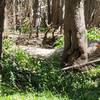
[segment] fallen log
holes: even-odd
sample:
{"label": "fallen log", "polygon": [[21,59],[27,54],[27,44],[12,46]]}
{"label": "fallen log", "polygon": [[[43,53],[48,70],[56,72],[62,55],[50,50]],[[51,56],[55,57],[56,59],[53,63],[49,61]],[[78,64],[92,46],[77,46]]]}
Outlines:
{"label": "fallen log", "polygon": [[87,62],[87,63],[80,64],[71,66],[66,67],[61,69],[63,71],[75,68],[80,68],[94,63],[99,62],[100,62],[100,57],[99,59]]}

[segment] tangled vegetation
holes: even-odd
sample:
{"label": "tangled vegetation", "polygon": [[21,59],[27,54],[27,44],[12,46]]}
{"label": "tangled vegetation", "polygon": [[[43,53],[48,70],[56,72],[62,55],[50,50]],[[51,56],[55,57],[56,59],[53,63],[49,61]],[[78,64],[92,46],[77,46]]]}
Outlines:
{"label": "tangled vegetation", "polygon": [[[70,99],[75,100],[96,100],[99,98],[100,94],[99,88],[100,86],[99,78],[100,76],[100,67],[98,64],[97,67],[87,72],[82,73],[78,73],[67,71],[66,72],[62,71],[61,72],[60,64],[60,60],[58,56],[56,55],[48,59],[36,58],[34,58],[25,53],[24,51],[19,48],[14,48],[15,44],[11,41],[7,39],[5,40],[4,41],[3,56],[2,63],[3,67],[2,82],[2,90],[3,90],[1,94],[3,95],[14,94],[12,93],[16,90],[19,91],[19,90],[24,91],[42,91],[40,92],[47,91],[51,91],[54,93],[68,96],[69,99],[55,99],[53,100],[70,100]],[[6,87],[13,87],[12,89],[6,90]],[[13,88],[14,90],[12,90]],[[8,98],[10,98],[9,96]]]}
{"label": "tangled vegetation", "polygon": [[95,27],[92,28],[91,28],[88,30],[88,34],[87,34],[89,42],[90,41],[100,41],[100,29]]}

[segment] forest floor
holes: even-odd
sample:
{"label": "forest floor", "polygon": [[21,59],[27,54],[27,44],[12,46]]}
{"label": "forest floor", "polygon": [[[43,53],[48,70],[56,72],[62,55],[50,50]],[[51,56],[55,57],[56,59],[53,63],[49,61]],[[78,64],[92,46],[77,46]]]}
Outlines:
{"label": "forest floor", "polygon": [[51,33],[48,34],[47,38],[44,38],[44,33],[39,33],[39,37],[36,37],[35,33],[34,35],[33,33],[29,39],[29,35],[27,34],[12,34],[8,35],[8,39],[9,38],[14,41],[16,41],[14,42],[18,45],[29,46],[36,47],[47,48],[51,49],[49,48],[53,48],[53,45],[58,38],[62,36],[61,34],[55,34],[54,38],[51,37]]}
{"label": "forest floor", "polygon": [[[42,33],[38,35],[40,36],[38,37],[37,37],[33,34],[29,39],[29,36],[24,34],[22,35],[15,34],[11,34],[7,37],[10,39],[14,41],[18,47],[22,48],[25,52],[32,56],[43,57],[45,57],[46,58],[51,56],[56,53],[62,54],[63,48],[64,47],[60,48],[57,48],[59,49],[54,48],[54,44],[58,38],[62,36],[60,33],[57,37],[57,34],[54,39],[52,38],[51,38],[50,34],[48,34],[48,38],[44,41],[44,34]],[[99,45],[100,45],[100,43],[96,42],[91,42],[93,41],[89,42],[89,44],[88,51],[87,51],[89,55],[89,60],[93,60],[99,58],[100,58],[100,47],[96,47]]]}
{"label": "forest floor", "polygon": [[[22,35],[10,34],[7,39],[9,38],[10,39],[14,42],[15,45],[11,45],[13,50],[15,48],[16,48],[23,51],[23,50],[28,54],[34,57],[39,57],[37,58],[43,57],[47,58],[50,57],[54,58],[51,56],[57,54],[58,56],[48,62],[47,59],[45,62],[44,60],[42,61],[41,59],[37,61],[37,59],[32,59],[32,63],[33,61],[32,65],[27,57],[27,59],[25,58],[25,62],[30,62],[27,64],[26,65],[28,66],[28,70],[27,68],[24,63],[21,63],[20,65],[21,60],[20,59],[21,59],[19,55],[16,56],[20,58],[16,64],[18,63],[18,67],[17,65],[18,70],[12,69],[15,68],[10,66],[11,68],[9,72],[15,73],[13,75],[14,78],[12,78],[11,82],[15,82],[16,85],[17,83],[17,86],[21,86],[23,87],[23,84],[27,84],[26,83],[30,84],[30,82],[31,79],[36,79],[32,81],[33,83],[34,82],[33,84],[31,83],[33,85],[35,86],[35,84],[34,84],[36,81],[36,84],[40,83],[42,84],[43,82],[43,85],[46,79],[46,85],[48,85],[52,86],[51,83],[53,83],[58,86],[60,83],[61,81],[61,86],[63,86],[63,90],[67,85],[65,85],[63,79],[65,80],[68,85],[69,88],[68,94],[63,95],[65,96],[58,94],[53,94],[52,92],[48,91],[41,93],[36,92],[34,93],[23,93],[20,91],[17,92],[16,90],[14,91],[13,92],[12,87],[9,88],[5,86],[3,88],[3,96],[0,97],[0,100],[34,100],[69,100],[72,98],[78,98],[76,99],[71,99],[74,100],[100,100],[99,93],[100,95],[99,88],[99,84],[98,80],[97,80],[100,74],[95,74],[97,76],[94,82],[85,80],[86,84],[89,82],[95,85],[93,86],[89,85],[84,88],[85,85],[82,85],[82,89],[80,88],[76,89],[76,86],[75,88],[75,92],[72,92],[74,88],[71,89],[70,82],[69,84],[71,78],[68,77],[67,79],[66,74],[62,73],[64,74],[62,77],[61,73],[56,70],[57,67],[58,69],[59,63],[60,62],[58,59],[61,54],[62,56],[63,46],[60,48],[56,48],[55,49],[54,44],[61,35],[55,37],[55,41],[51,42],[52,41],[52,37],[51,39],[49,35],[48,38],[45,44],[43,44],[43,39],[44,35],[42,34],[40,34],[40,36],[38,38],[33,35],[29,40],[29,36],[24,34]],[[88,51],[90,60],[92,60],[100,58],[100,48],[96,46],[98,43],[91,42],[93,43],[89,43],[89,46]],[[34,70],[34,69],[31,71],[30,70],[32,66],[37,67],[37,65],[40,69],[37,68],[38,70],[36,74],[35,72],[33,76],[33,74]],[[73,85],[75,84],[74,81],[76,82],[79,80],[81,84],[82,84],[78,77],[78,80],[75,73],[75,75],[73,73],[74,78],[73,81]],[[97,63],[97,69],[93,70],[93,76],[96,72],[99,73],[99,67]],[[8,62],[7,64],[7,73],[5,73],[5,78],[7,77],[8,80]],[[22,68],[26,68],[27,70],[22,70]],[[59,90],[62,88],[58,87],[56,88]],[[23,57],[24,57],[22,53],[22,59],[24,62]],[[12,57],[11,61],[15,61]],[[16,75],[20,75],[17,78],[16,77]],[[30,78],[30,76],[32,72],[33,77],[32,75]],[[55,79],[51,80],[53,76],[54,78]],[[81,91],[82,91],[82,95],[80,96]],[[14,81],[16,78],[17,81],[16,82]],[[52,66],[54,68],[51,70]],[[30,73],[28,77],[28,73],[28,72]],[[27,78],[30,80],[28,82]],[[85,99],[80,99],[82,98],[87,98]],[[24,81],[25,78],[27,81]],[[39,76],[37,75],[41,75],[41,77]],[[56,84],[54,83],[59,82]],[[6,65],[5,62],[4,65]],[[24,67],[22,66],[23,64],[24,66]],[[47,69],[50,68],[50,70]],[[22,86],[21,83],[19,83],[22,82]],[[75,96],[72,95],[76,94],[75,95]],[[9,55],[8,58],[9,60]],[[61,74],[61,77],[58,76],[60,76]],[[12,94],[9,93],[11,92]],[[18,81],[20,80],[20,82]],[[10,64],[11,66],[11,63]],[[22,74],[19,74],[20,73]],[[91,75],[92,77],[92,74]],[[90,76],[89,77],[90,79]],[[60,78],[57,78],[58,77]]]}
{"label": "forest floor", "polygon": [[55,36],[53,40],[49,34],[48,37],[45,41],[44,38],[44,34],[39,34],[39,37],[37,37],[33,34],[30,39],[28,35],[21,35],[11,34],[7,37],[10,39],[16,44],[16,46],[22,49],[27,53],[32,56],[45,57],[46,58],[51,56],[56,52],[57,53],[63,50],[62,48],[56,49],[55,47],[54,49],[54,44],[56,40],[60,37],[61,37],[61,35]]}

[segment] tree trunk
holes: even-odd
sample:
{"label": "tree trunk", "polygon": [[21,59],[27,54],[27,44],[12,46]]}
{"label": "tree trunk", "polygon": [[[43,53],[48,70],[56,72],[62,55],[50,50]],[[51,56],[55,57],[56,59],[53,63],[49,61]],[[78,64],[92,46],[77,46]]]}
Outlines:
{"label": "tree trunk", "polygon": [[10,30],[14,28],[13,19],[13,0],[5,0],[6,5],[5,9],[6,7],[6,12],[5,12],[7,16],[6,16],[8,20],[7,26],[9,30],[10,28]]}
{"label": "tree trunk", "polygon": [[48,8],[47,6],[48,13],[47,11],[48,17],[48,24],[51,24],[51,9],[50,0],[47,0],[47,4]]}
{"label": "tree trunk", "polygon": [[60,0],[52,0],[52,23],[54,26],[58,26],[59,25],[60,15]]}
{"label": "tree trunk", "polygon": [[65,21],[64,26],[64,49],[62,63],[63,68],[65,64],[68,64],[68,66],[70,65],[83,63],[87,62],[87,46],[86,31],[85,23],[84,12],[84,0],[66,0],[65,3],[65,19],[64,23]]}
{"label": "tree trunk", "polygon": [[33,32],[33,0],[29,0],[29,2],[30,14],[29,19],[30,19],[29,32],[29,37],[30,39]]}
{"label": "tree trunk", "polygon": [[85,16],[86,26],[88,27],[92,25],[96,11],[96,5],[97,7],[96,2],[98,1],[94,0],[85,0]]}
{"label": "tree trunk", "polygon": [[60,13],[59,24],[62,25],[64,21],[64,17],[65,9],[65,0],[60,0]]}
{"label": "tree trunk", "polygon": [[[1,59],[2,47],[2,34],[4,30],[4,12],[5,4],[5,0],[0,0],[0,61]],[[0,74],[2,69],[1,65],[0,63]]]}
{"label": "tree trunk", "polygon": [[13,28],[15,32],[16,30],[16,0],[13,0],[13,23],[14,27]]}
{"label": "tree trunk", "polygon": [[38,15],[37,12],[38,14],[38,8],[39,4],[38,0],[34,0],[33,7],[33,26],[36,27]]}

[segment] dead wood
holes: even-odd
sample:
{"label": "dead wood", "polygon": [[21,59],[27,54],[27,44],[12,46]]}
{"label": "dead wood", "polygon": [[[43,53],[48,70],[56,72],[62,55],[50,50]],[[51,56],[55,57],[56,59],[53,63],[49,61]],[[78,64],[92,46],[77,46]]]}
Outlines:
{"label": "dead wood", "polygon": [[[76,68],[81,68],[85,66],[90,65],[97,62],[100,62],[100,58],[92,61],[90,61],[86,63],[75,65],[66,67],[61,69],[63,71]],[[66,66],[66,65],[65,64],[65,66]]]}

